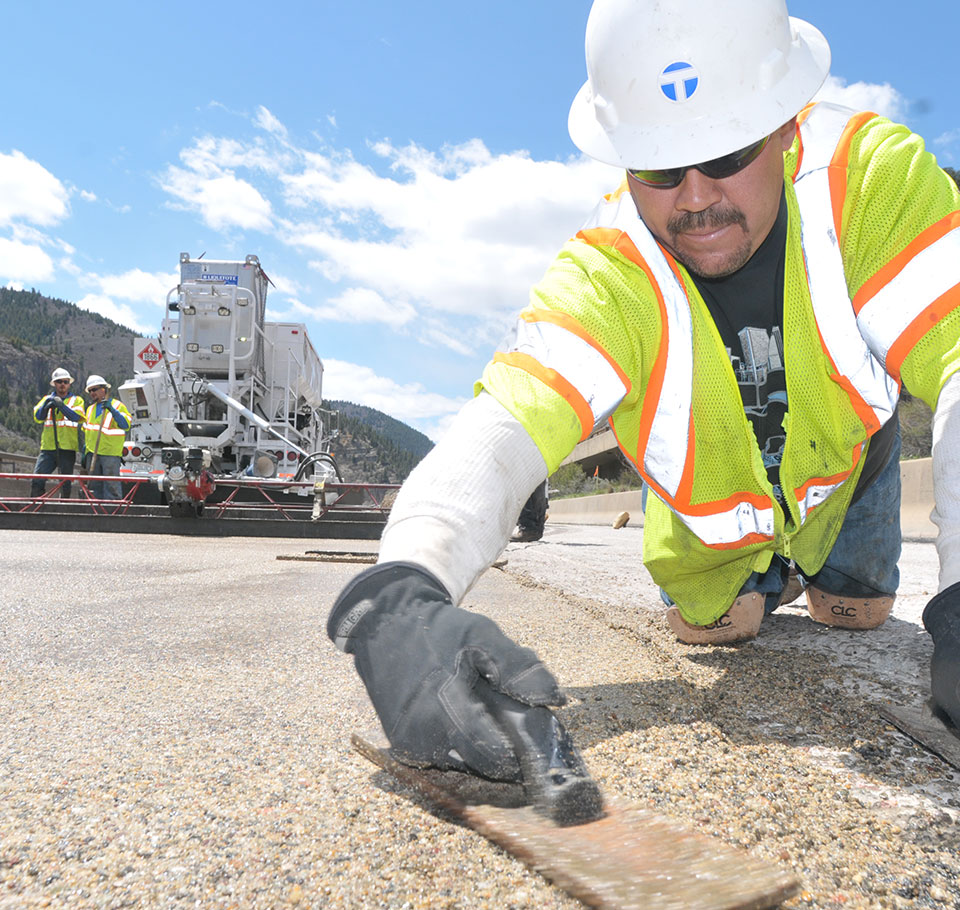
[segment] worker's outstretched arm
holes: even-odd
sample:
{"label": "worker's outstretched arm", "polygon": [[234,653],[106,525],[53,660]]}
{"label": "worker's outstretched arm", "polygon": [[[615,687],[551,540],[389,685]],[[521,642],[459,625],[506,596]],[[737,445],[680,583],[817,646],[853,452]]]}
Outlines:
{"label": "worker's outstretched arm", "polygon": [[960,729],[960,475],[956,467],[960,459],[960,373],[955,373],[945,383],[939,395],[933,421],[933,461],[935,508],[931,517],[939,528],[937,547],[940,564],[939,593],[928,603],[923,615],[924,624],[934,640],[935,650],[931,665],[931,686],[933,697],[940,707],[949,714],[955,725]]}
{"label": "worker's outstretched arm", "polygon": [[460,411],[441,441],[414,470],[401,488],[381,540],[379,561],[408,561],[424,566],[440,580],[456,605],[475,581],[502,552],[522,508],[532,491],[547,478],[547,466],[539,450],[523,426],[488,393],[482,392]]}
{"label": "worker's outstretched arm", "polygon": [[489,710],[490,690],[510,696],[520,713],[532,706],[560,705],[564,701],[556,681],[533,651],[514,644],[490,619],[456,607],[466,590],[502,551],[525,499],[546,476],[545,462],[527,432],[490,394],[482,393],[459,413],[445,437],[411,474],[399,494],[381,543],[379,564],[358,575],[337,598],[326,629],[339,648],[351,653],[396,755],[413,763],[465,769],[497,779],[519,779],[521,760]]}

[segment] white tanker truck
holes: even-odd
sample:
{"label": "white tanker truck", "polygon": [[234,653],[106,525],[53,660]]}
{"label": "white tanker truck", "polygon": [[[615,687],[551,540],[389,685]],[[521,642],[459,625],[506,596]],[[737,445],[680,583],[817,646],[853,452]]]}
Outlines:
{"label": "white tanker truck", "polygon": [[244,261],[211,261],[180,253],[180,283],[167,294],[165,315],[158,338],[136,338],[134,346],[134,378],[122,384],[117,393],[133,417],[124,456],[124,472],[157,474],[157,484],[174,514],[199,513],[218,476],[338,480],[340,472],[326,447],[337,431],[327,425],[334,416],[321,408],[323,367],[301,323],[266,322],[265,314],[268,279],[256,255],[247,255]]}

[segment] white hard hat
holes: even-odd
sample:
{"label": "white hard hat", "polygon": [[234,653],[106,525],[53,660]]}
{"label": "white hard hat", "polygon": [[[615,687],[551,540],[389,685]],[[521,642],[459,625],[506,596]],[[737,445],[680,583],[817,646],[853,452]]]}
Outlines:
{"label": "white hard hat", "polygon": [[765,137],[795,116],[817,91],[829,71],[830,53],[826,38],[811,24],[788,16],[784,0],[595,0],[586,27],[586,56],[588,79],[577,95],[569,112],[568,129],[575,144],[590,157],[618,167],[656,169],[686,166],[729,154]]}
{"label": "white hard hat", "polygon": [[111,389],[111,384],[106,381],[101,375],[93,374],[88,377],[84,390],[89,393],[91,389],[98,386],[104,386],[107,390]]}
{"label": "white hard hat", "polygon": [[53,371],[51,378],[51,386],[58,380],[66,380],[72,383],[74,379],[66,369],[58,368]]}

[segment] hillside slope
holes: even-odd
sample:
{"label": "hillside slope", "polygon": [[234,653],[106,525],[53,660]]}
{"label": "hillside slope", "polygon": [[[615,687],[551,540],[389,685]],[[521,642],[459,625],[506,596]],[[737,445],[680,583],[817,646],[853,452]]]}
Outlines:
{"label": "hillside slope", "polygon": [[339,413],[339,433],[331,447],[345,481],[361,483],[401,483],[433,445],[428,437],[398,420],[376,409],[344,401],[335,400],[326,402],[324,406]]}

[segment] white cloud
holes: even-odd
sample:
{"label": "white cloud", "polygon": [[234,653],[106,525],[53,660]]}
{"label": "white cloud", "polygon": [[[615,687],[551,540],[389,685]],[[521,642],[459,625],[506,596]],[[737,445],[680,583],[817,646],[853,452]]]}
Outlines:
{"label": "white cloud", "polygon": [[280,273],[276,273],[271,270],[268,274],[272,286],[268,293],[268,301],[272,295],[283,295],[289,297],[294,298],[301,292],[301,286],[299,282],[285,274]]}
{"label": "white cloud", "polygon": [[272,231],[286,244],[310,257],[310,266],[335,288],[326,300],[310,307],[314,318],[359,322],[379,322],[409,331],[418,330],[423,342],[469,353],[468,335],[487,342],[501,334],[504,315],[525,306],[530,285],[537,281],[563,242],[575,233],[601,194],[614,188],[621,177],[616,170],[584,158],[538,162],[522,151],[494,156],[479,139],[433,151],[411,144],[400,148],[384,140],[370,147],[383,163],[383,174],[357,161],[349,152],[325,153],[292,145],[282,124],[266,108],[260,108],[255,123],[269,132],[246,142],[206,136],[181,152],[182,166],[169,168],[162,183],[178,207],[197,212],[207,224],[219,230],[249,226]]}
{"label": "white cloud", "polygon": [[888,83],[879,84],[860,82],[849,84],[843,78],[829,75],[813,100],[834,102],[858,110],[871,111],[895,121],[902,122],[906,117],[908,106],[907,99]]}
{"label": "white cloud", "polygon": [[171,167],[162,183],[162,188],[179,201],[174,207],[198,212],[206,224],[215,230],[223,230],[235,227],[248,230],[268,230],[271,225],[271,205],[250,182],[239,179],[232,174],[223,174],[209,177],[191,170]]}
{"label": "white cloud", "polygon": [[144,302],[162,306],[170,289],[177,285],[179,278],[177,272],[163,273],[165,272],[151,273],[135,268],[121,274],[113,275],[90,275],[85,277],[81,283],[97,286],[107,297],[136,302]]}
{"label": "white cloud", "polygon": [[97,313],[122,325],[135,330],[143,334],[151,334],[156,332],[157,326],[142,323],[138,314],[130,307],[124,304],[117,304],[111,297],[101,294],[87,294],[77,302],[77,306],[88,311]]}
{"label": "white cloud", "polygon": [[943,160],[939,163],[951,166],[957,162],[960,156],[955,151],[960,152],[960,127],[943,133],[934,139],[932,143],[939,158]]}
{"label": "white cloud", "polygon": [[352,287],[335,298],[329,300],[326,304],[312,309],[311,314],[315,319],[346,322],[383,323],[398,328],[410,322],[416,315],[416,310],[408,303],[401,301],[388,301],[373,289]]}
{"label": "white cloud", "polygon": [[256,125],[270,133],[286,139],[287,133],[286,127],[265,107],[261,105],[258,107],[256,116],[254,120]]}
{"label": "white cloud", "polygon": [[80,190],[79,193],[80,197],[85,201],[89,202],[93,202],[97,200],[96,194],[90,191],[84,190]]}
{"label": "white cloud", "polygon": [[28,158],[18,150],[14,150],[10,155],[0,153],[0,225],[6,225],[18,219],[42,226],[50,226],[63,220],[69,213],[69,192],[59,180],[38,162]]}
{"label": "white cloud", "polygon": [[369,367],[333,359],[324,359],[324,395],[326,399],[343,400],[375,408],[418,429],[433,439],[438,438],[440,431],[463,405],[467,398],[455,399],[429,392],[419,383],[398,384],[394,380],[378,375]]}
{"label": "white cloud", "polygon": [[5,238],[0,238],[0,276],[10,282],[22,283],[46,281],[52,278],[54,270],[54,263],[48,254],[39,246]]}
{"label": "white cloud", "polygon": [[513,311],[525,305],[528,287],[539,278],[561,244],[577,230],[600,195],[614,187],[620,177],[614,169],[585,160],[537,162],[524,153],[494,156],[478,140],[434,154],[413,145],[399,150],[384,142],[376,146],[395,176],[383,177],[353,161],[305,153],[303,169],[282,178],[286,200],[295,210],[306,209],[317,217],[283,222],[283,238],[292,245],[318,255],[311,264],[330,280],[366,285],[387,300],[408,300],[444,313],[483,317],[502,310]]}
{"label": "white cloud", "polygon": [[284,167],[290,166],[291,158],[278,153],[275,147],[269,148],[259,140],[249,143],[244,143],[238,140],[206,136],[196,140],[192,146],[181,151],[180,158],[186,170],[200,177],[214,178],[241,168],[268,173],[280,173]]}
{"label": "white cloud", "polygon": [[299,299],[291,298],[287,309],[280,309],[270,302],[271,298],[268,295],[268,304],[266,312],[266,319],[270,321],[285,322],[301,322],[314,317],[315,311],[309,307],[305,306]]}

